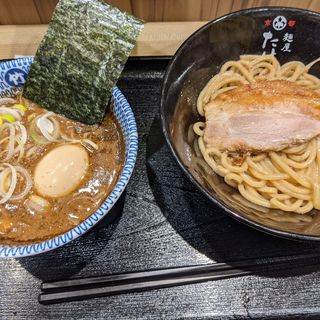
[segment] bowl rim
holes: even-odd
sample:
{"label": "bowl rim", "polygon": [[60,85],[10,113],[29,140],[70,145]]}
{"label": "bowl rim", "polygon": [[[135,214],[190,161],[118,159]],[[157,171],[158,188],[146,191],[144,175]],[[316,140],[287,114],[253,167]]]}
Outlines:
{"label": "bowl rim", "polygon": [[306,235],[282,230],[275,228],[269,227],[242,215],[232,207],[222,202],[218,196],[214,196],[205,189],[194,177],[188,170],[181,160],[170,138],[169,129],[167,126],[165,112],[165,87],[167,86],[168,78],[176,61],[184,48],[190,40],[199,34],[204,30],[219,22],[229,18],[236,17],[246,14],[268,11],[271,13],[277,11],[282,10],[286,12],[299,13],[305,13],[316,16],[320,18],[320,13],[305,9],[280,6],[272,6],[270,7],[259,7],[240,10],[222,16],[209,22],[190,35],[180,46],[170,61],[168,65],[162,82],[160,104],[160,115],[162,127],[162,131],[166,142],[174,158],[183,172],[188,178],[209,200],[222,209],[226,214],[242,223],[255,229],[274,236],[291,240],[304,241],[320,242],[320,236]]}
{"label": "bowl rim", "polygon": [[[133,172],[136,161],[138,149],[138,135],[136,121],[131,107],[119,88],[114,87],[112,91],[112,98],[114,101],[114,105],[118,106],[118,112],[125,121],[125,126],[123,125],[116,114],[116,117],[121,127],[125,142],[125,147],[126,155],[124,165],[114,188],[98,209],[80,224],[68,231],[62,234],[47,240],[29,244],[13,245],[0,245],[0,258],[16,258],[36,255],[42,253],[58,248],[76,239],[88,231],[103,218],[106,217],[109,212],[124,191]],[[10,61],[12,61],[23,63],[31,63],[32,58],[21,58]],[[0,66],[4,63],[0,62]],[[4,62],[9,63],[9,61]],[[117,113],[115,109],[115,114]]]}

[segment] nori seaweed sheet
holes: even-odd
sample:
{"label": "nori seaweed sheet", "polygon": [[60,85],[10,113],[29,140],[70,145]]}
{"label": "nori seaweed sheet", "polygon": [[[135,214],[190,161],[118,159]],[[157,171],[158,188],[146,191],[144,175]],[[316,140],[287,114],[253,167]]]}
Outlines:
{"label": "nori seaweed sheet", "polygon": [[23,93],[24,97],[51,111],[61,114],[69,118],[89,124],[100,123],[104,118],[106,106],[110,98],[112,89],[118,80],[129,55],[143,26],[143,22],[105,3],[101,0],[60,0],[56,8],[47,32],[40,45],[30,69]]}

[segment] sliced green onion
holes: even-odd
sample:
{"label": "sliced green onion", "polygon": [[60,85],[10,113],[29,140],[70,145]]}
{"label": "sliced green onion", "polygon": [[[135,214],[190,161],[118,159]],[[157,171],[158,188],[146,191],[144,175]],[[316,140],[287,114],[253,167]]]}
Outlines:
{"label": "sliced green onion", "polygon": [[16,104],[12,107],[15,108],[16,108],[22,111],[27,111],[27,107],[21,104]]}
{"label": "sliced green onion", "polygon": [[11,98],[0,98],[0,105],[12,104],[16,102],[17,101]]}
{"label": "sliced green onion", "polygon": [[20,131],[20,140],[22,144],[25,144],[27,141],[27,131],[25,127],[26,126],[23,126],[20,122],[16,122],[14,125],[17,127],[19,127]]}
{"label": "sliced green onion", "polygon": [[15,128],[13,124],[9,123],[5,123],[1,128],[3,130],[6,128],[10,129],[9,130],[9,139],[7,150],[7,154],[5,158],[1,161],[9,161],[9,159],[13,156],[15,148],[14,149],[15,141]]}
{"label": "sliced green onion", "polygon": [[98,145],[89,139],[82,139],[81,142],[82,145],[86,147],[86,145],[89,145],[96,150],[98,150]]}
{"label": "sliced green onion", "polygon": [[18,166],[13,167],[15,168],[17,173],[21,173],[19,174],[24,177],[25,181],[25,186],[24,188],[19,194],[11,196],[10,200],[19,200],[24,197],[28,194],[32,186],[32,180],[31,176],[25,168]]}
{"label": "sliced green onion", "polygon": [[[3,163],[0,168],[0,204],[3,204],[9,200],[18,200],[26,196],[29,192],[32,186],[32,179],[29,173],[23,168],[19,166],[13,166],[8,163]],[[17,177],[18,172],[22,176],[23,176],[25,181],[25,185],[22,191],[18,195],[13,195],[19,181]]]}
{"label": "sliced green onion", "polygon": [[1,119],[11,123],[15,122],[16,120],[12,115],[8,114],[4,114],[0,116]]}
{"label": "sliced green onion", "polygon": [[51,141],[49,141],[42,136],[39,135],[36,131],[36,122],[37,118],[34,118],[31,123],[29,129],[29,134],[30,136],[37,144],[42,145],[48,144]]}
{"label": "sliced green onion", "polygon": [[80,144],[84,147],[90,152],[92,152],[94,151],[90,149],[90,147],[96,150],[100,149],[99,148],[98,145],[94,143],[94,142],[89,139],[78,139],[70,138],[66,136],[62,135],[62,138],[68,142],[72,143],[73,144],[79,143]]}
{"label": "sliced green onion", "polygon": [[14,117],[15,119],[20,121],[21,119],[21,115],[18,110],[15,110],[11,108],[5,107],[0,107],[0,114],[8,114]]}
{"label": "sliced green onion", "polygon": [[28,123],[29,122],[35,118],[36,117],[36,113],[34,113],[30,114],[27,118]]}
{"label": "sliced green onion", "polygon": [[[2,172],[0,174],[0,196],[1,196],[0,200],[0,204],[2,204],[8,201],[11,197],[12,196],[17,184],[17,172],[15,168],[9,164],[7,163],[3,164],[3,165],[9,167],[7,168],[3,168]],[[11,172],[11,182],[8,191],[5,191],[5,188],[4,183],[7,177]]]}
{"label": "sliced green onion", "polygon": [[[48,119],[50,117],[54,115],[54,113],[53,112],[50,112],[37,116],[32,122],[30,126],[30,135],[36,143],[41,144],[46,144],[50,142],[56,141],[59,137],[60,133],[60,128],[59,124],[54,118]],[[36,131],[36,126],[39,129],[43,137],[40,136]]]}
{"label": "sliced green onion", "polygon": [[18,162],[24,155],[24,148],[27,141],[27,133],[26,128],[19,122],[10,123],[12,122],[5,122],[0,128],[0,135],[4,130],[8,129],[8,134],[0,141],[0,145],[4,144],[6,146],[1,148],[3,150],[0,154],[0,158],[5,157],[0,161],[10,161],[13,156],[19,153]]}

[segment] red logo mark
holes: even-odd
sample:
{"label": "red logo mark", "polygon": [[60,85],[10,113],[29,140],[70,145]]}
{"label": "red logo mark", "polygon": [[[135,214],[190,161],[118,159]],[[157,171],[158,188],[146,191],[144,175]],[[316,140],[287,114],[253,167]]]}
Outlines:
{"label": "red logo mark", "polygon": [[271,25],[272,20],[268,19],[263,22],[265,22],[265,26],[268,27]]}
{"label": "red logo mark", "polygon": [[288,26],[291,27],[295,26],[296,22],[297,21],[291,20],[288,21]]}

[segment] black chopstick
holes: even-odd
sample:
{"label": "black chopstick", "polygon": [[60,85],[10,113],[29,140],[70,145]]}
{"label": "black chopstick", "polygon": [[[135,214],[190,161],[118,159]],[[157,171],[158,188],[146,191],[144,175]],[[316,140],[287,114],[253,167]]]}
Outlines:
{"label": "black chopstick", "polygon": [[311,259],[315,260],[307,265],[320,263],[320,254],[303,254],[301,255],[248,260],[226,263],[216,263],[198,266],[193,266],[154,270],[119,274],[77,279],[65,280],[43,283],[41,287],[42,292],[39,297],[39,302],[43,304],[50,304],[106,296],[157,289],[175,286],[202,282],[212,280],[216,280],[251,274],[258,271],[273,269],[293,268],[296,262],[301,262],[305,263]]}
{"label": "black chopstick", "polygon": [[121,294],[151,290],[169,287],[202,282],[211,280],[215,280],[237,276],[250,274],[250,271],[236,270],[229,270],[222,274],[210,273],[190,275],[183,277],[172,278],[157,280],[152,280],[133,283],[126,284],[124,283],[118,285],[108,286],[70,291],[66,291],[53,293],[42,293],[39,297],[39,302],[43,304],[50,304],[80,300]]}

